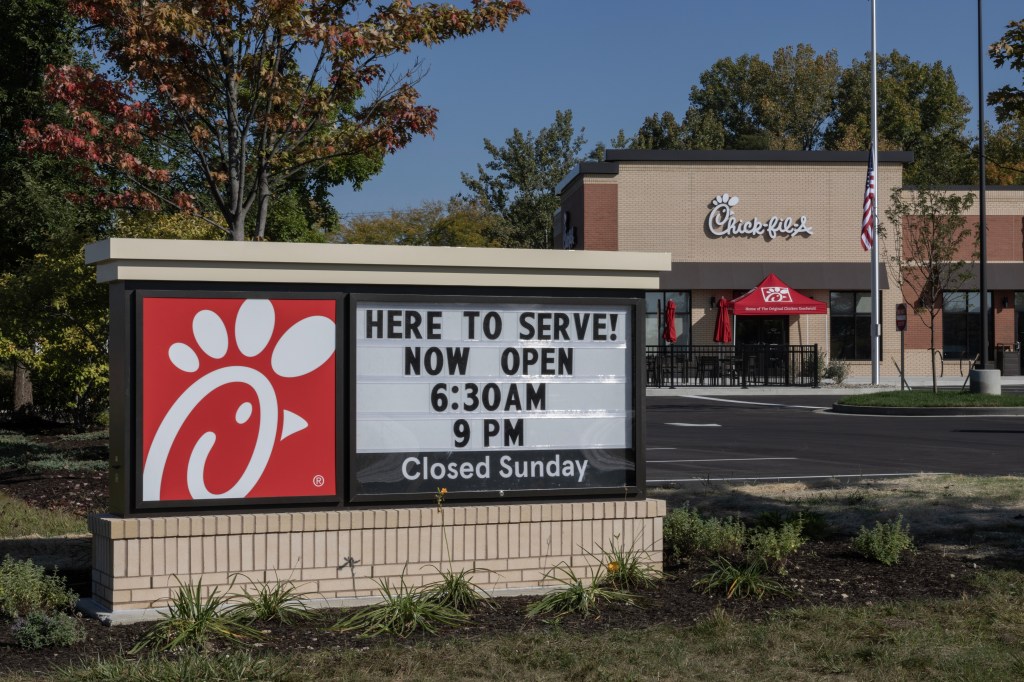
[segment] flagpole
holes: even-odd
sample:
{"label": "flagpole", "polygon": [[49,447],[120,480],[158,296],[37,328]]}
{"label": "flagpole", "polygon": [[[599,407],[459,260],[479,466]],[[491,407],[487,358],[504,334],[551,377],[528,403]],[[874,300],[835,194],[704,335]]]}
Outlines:
{"label": "flagpole", "polygon": [[[880,315],[879,292],[879,264],[878,253],[879,247],[878,224],[878,199],[881,189],[881,183],[876,181],[875,197],[872,208],[874,215],[874,237],[871,249],[871,381],[872,385],[878,385],[880,380],[879,372],[880,362]],[[872,163],[877,177],[880,181],[881,174],[878,162],[877,99],[876,17],[876,0],[871,0],[871,115],[870,119],[871,129],[871,147]]]}

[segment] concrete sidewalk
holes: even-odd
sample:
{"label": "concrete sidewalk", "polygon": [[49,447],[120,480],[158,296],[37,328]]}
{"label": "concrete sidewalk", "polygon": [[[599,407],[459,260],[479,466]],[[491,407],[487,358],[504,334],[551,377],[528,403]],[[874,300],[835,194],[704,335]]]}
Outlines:
{"label": "concrete sidewalk", "polygon": [[[753,386],[745,389],[740,386],[712,386],[690,385],[673,388],[647,388],[646,393],[648,397],[657,397],[699,395],[814,395],[847,395],[895,390],[899,389],[899,377],[895,375],[881,375],[879,385],[872,386],[868,377],[852,377],[842,386],[837,386],[829,382],[824,382],[817,388],[802,386]],[[959,389],[965,385],[968,377],[952,376],[938,377],[938,387],[945,389]],[[931,388],[932,378],[928,376],[907,377],[908,384],[915,389]],[[1024,386],[1024,376],[1003,376],[1000,381],[1003,387],[1013,387]]]}

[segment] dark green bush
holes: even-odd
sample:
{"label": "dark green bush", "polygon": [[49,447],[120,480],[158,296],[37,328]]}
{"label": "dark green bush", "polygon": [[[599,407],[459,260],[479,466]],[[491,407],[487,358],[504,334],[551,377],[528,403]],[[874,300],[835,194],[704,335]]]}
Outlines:
{"label": "dark green bush", "polygon": [[16,644],[22,648],[37,649],[55,646],[70,646],[85,640],[85,632],[82,623],[76,618],[64,613],[47,613],[39,611],[33,611],[23,618],[16,620],[12,629]]}

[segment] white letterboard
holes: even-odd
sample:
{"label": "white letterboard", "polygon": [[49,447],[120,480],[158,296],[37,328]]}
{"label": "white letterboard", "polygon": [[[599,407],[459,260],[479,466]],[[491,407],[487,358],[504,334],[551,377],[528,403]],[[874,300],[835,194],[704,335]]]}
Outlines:
{"label": "white letterboard", "polygon": [[469,453],[568,449],[579,450],[612,450],[633,448],[633,307],[626,305],[531,303],[468,304],[361,301],[354,306],[356,453]]}

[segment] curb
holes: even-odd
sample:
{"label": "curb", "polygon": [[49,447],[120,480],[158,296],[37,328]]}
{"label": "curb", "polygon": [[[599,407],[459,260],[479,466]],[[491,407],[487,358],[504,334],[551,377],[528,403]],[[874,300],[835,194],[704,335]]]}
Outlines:
{"label": "curb", "polygon": [[1024,416],[1024,407],[891,407],[844,405],[835,402],[832,407],[832,411],[836,413],[885,416]]}

